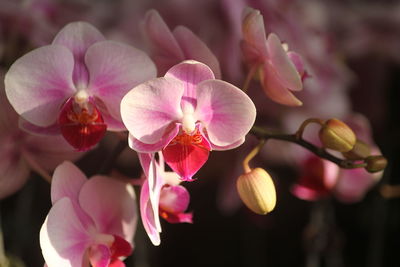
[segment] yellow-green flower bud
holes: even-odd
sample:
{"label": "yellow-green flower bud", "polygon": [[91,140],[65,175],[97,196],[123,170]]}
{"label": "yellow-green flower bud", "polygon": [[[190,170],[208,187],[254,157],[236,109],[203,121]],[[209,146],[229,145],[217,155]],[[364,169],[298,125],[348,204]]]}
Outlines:
{"label": "yellow-green flower bud", "polygon": [[357,139],[353,149],[347,152],[342,153],[343,155],[346,159],[355,160],[360,160],[364,159],[370,155],[371,151],[370,146],[364,142],[358,139]]}
{"label": "yellow-green flower bud", "polygon": [[347,152],[351,150],[354,146],[356,142],[356,136],[349,126],[337,119],[328,119],[322,127],[319,132],[319,136],[322,143],[324,147],[335,150],[341,152]]}
{"label": "yellow-green flower bud", "polygon": [[237,181],[237,189],[240,197],[244,203],[249,209],[258,214],[264,215],[273,210],[276,204],[276,193],[274,184],[270,176],[264,169],[260,168],[256,168],[240,176]]}
{"label": "yellow-green flower bud", "polygon": [[377,155],[375,156],[370,156],[365,159],[365,161],[367,164],[368,165],[364,168],[369,172],[371,173],[378,172],[384,170],[387,165],[387,161],[386,158],[381,155]]}

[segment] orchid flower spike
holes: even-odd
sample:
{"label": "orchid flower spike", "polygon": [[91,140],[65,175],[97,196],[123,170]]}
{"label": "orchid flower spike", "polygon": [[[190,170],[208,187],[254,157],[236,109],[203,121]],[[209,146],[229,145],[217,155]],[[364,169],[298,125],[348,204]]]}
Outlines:
{"label": "orchid flower spike", "polygon": [[183,62],[171,68],[164,77],[150,80],[136,87],[126,94],[121,103],[121,113],[123,121],[129,132],[129,144],[132,149],[144,153],[154,153],[161,150],[166,163],[185,181],[190,181],[194,175],[208,159],[209,153],[212,149],[219,150],[225,150],[234,148],[242,144],[246,135],[255,121],[256,109],[250,98],[242,91],[233,85],[223,81],[215,79],[212,70],[203,63],[191,60]]}
{"label": "orchid flower spike", "polygon": [[67,25],[58,33],[52,44],[33,50],[16,61],[10,68],[5,77],[5,87],[7,96],[11,104],[20,116],[28,122],[24,124],[26,129],[34,132],[52,134],[55,128],[76,149],[82,151],[89,149],[100,141],[106,130],[115,131],[122,131],[126,129],[122,123],[119,109],[121,98],[134,86],[156,76],[155,65],[145,53],[135,48],[112,41],[107,41],[97,29],[85,22],[75,22]]}
{"label": "orchid flower spike", "polygon": [[293,95],[291,91],[299,91],[303,89],[302,78],[306,76],[301,56],[295,52],[287,51],[287,46],[282,44],[278,36],[274,32],[266,36],[263,18],[259,11],[251,8],[244,9],[244,16],[242,24],[243,39],[241,45],[244,58],[247,64],[252,68],[254,73],[258,74],[263,88],[267,96],[277,103],[290,106],[299,106],[303,103]]}
{"label": "orchid flower spike", "polygon": [[159,158],[158,162],[153,159],[154,155],[152,154],[139,153],[140,162],[144,170],[144,173],[147,178],[142,187],[140,197],[140,211],[143,225],[152,243],[157,247],[161,242],[160,235],[161,231],[160,216],[170,223],[192,223],[192,213],[185,213],[190,201],[190,196],[185,187],[179,185],[181,181],[176,173],[172,172],[166,172],[164,168],[164,162],[162,153],[158,153]]}
{"label": "orchid flower spike", "polygon": [[52,181],[51,192],[52,207],[40,231],[40,243],[44,259],[48,267],[124,267],[123,258],[131,254],[133,249],[133,237],[136,230],[137,214],[134,191],[131,185],[123,183],[105,176],[94,176],[88,180],[85,176],[76,166],[69,162],[64,162],[56,168]]}
{"label": "orchid flower spike", "polygon": [[168,69],[184,60],[192,59],[203,63],[209,66],[212,70],[217,79],[221,77],[221,72],[219,63],[216,57],[203,41],[190,30],[183,26],[178,26],[172,31],[170,30],[165,22],[156,10],[150,10],[145,14],[144,25],[144,32],[145,32],[150,45],[152,58],[156,64],[160,75],[164,75]]}

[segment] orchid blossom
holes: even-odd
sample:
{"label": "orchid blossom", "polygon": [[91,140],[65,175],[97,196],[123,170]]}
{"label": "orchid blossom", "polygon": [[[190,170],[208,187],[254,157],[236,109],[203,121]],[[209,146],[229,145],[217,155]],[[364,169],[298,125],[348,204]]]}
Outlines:
{"label": "orchid blossom", "polygon": [[255,121],[256,109],[250,98],[238,88],[226,82],[215,79],[212,70],[204,64],[196,61],[184,61],[168,70],[164,77],[150,80],[132,89],[121,101],[121,113],[123,121],[129,131],[129,144],[132,149],[144,153],[153,153],[161,150],[166,162],[184,181],[190,181],[194,175],[208,159],[209,153],[212,149],[219,150],[225,150],[235,148],[244,142],[245,136],[249,131]]}
{"label": "orchid blossom", "polygon": [[277,35],[273,33],[266,36],[263,18],[259,11],[251,8],[246,8],[244,12],[244,17],[242,25],[243,39],[242,44],[242,50],[245,61],[250,67],[250,73],[258,75],[266,95],[274,101],[281,104],[291,106],[299,106],[303,103],[293,95],[291,91],[299,91],[303,89],[302,79],[306,74],[301,57],[296,52],[287,51],[287,47],[282,43]]}
{"label": "orchid blossom", "polygon": [[94,267],[122,267],[126,265],[120,259],[131,254],[133,247],[132,241],[136,229],[137,215],[134,190],[131,185],[126,184],[106,176],[95,176],[88,180],[85,176],[76,166],[69,162],[64,162],[56,168],[53,177],[51,189],[51,199],[53,205],[40,231],[40,243],[44,259],[48,267],[89,267],[89,263]]}
{"label": "orchid blossom", "polygon": [[161,242],[160,237],[161,227],[159,215],[170,223],[192,223],[192,213],[185,213],[190,201],[190,196],[185,187],[178,185],[181,181],[176,173],[172,172],[166,172],[164,168],[164,162],[162,154],[159,152],[159,161],[152,160],[155,155],[139,153],[140,162],[144,170],[144,173],[147,178],[142,187],[140,197],[140,209],[142,221],[145,229],[151,241],[154,245],[158,246]]}
{"label": "orchid blossom", "polygon": [[[76,160],[83,154],[74,151],[68,143],[60,136],[39,136],[30,134],[23,131],[18,127],[18,115],[11,106],[7,100],[3,87],[0,86],[0,147],[1,145],[0,156],[1,160],[0,167],[0,199],[8,196],[14,193],[22,187],[28,179],[30,174],[30,170],[35,171],[49,179],[47,172],[52,170],[60,163],[65,160]],[[4,75],[0,73],[0,78]]]}
{"label": "orchid blossom", "polygon": [[115,131],[121,131],[125,130],[119,111],[120,102],[125,93],[138,84],[156,76],[155,66],[145,53],[132,47],[112,41],[107,41],[97,29],[85,22],[75,22],[67,25],[56,36],[52,44],[33,50],[16,61],[10,68],[5,77],[6,94],[11,104],[27,123],[22,123],[26,129],[34,132],[51,134],[59,131],[71,145],[78,150],[87,150],[100,141],[106,130]]}
{"label": "orchid blossom", "polygon": [[220,78],[221,74],[220,68],[218,60],[215,56],[202,40],[197,37],[194,33],[184,26],[178,26],[171,32],[167,25],[156,10],[151,10],[146,13],[144,24],[144,29],[152,49],[152,57],[158,68],[159,74],[164,75],[168,69],[184,60],[194,59],[207,65],[212,69],[216,78]]}

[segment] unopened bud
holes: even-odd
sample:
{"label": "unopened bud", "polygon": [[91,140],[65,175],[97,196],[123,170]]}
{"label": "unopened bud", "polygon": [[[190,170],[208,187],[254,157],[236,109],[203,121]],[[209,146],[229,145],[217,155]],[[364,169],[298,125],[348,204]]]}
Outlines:
{"label": "unopened bud", "polygon": [[319,132],[319,136],[322,143],[324,147],[335,150],[341,152],[347,152],[351,150],[354,146],[356,142],[356,137],[354,133],[351,128],[341,121],[336,119],[330,119],[326,121]]}
{"label": "unopened bud", "polygon": [[381,155],[377,155],[375,156],[370,156],[365,159],[365,161],[367,164],[368,165],[364,168],[369,172],[371,173],[378,172],[384,170],[387,165],[387,161],[386,158]]}
{"label": "unopened bud", "polygon": [[361,160],[369,156],[371,152],[370,146],[362,141],[357,139],[353,149],[347,152],[342,153],[345,158],[351,160]]}
{"label": "unopened bud", "polygon": [[256,168],[240,176],[237,181],[237,189],[240,197],[247,207],[254,212],[261,215],[264,215],[273,210],[276,204],[276,194],[275,187],[272,180],[270,176],[264,169],[260,168]]}

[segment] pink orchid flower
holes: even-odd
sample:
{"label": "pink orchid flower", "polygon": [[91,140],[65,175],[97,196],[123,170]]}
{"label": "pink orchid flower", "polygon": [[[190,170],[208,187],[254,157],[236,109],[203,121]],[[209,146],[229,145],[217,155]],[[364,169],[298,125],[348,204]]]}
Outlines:
{"label": "pink orchid flower", "polygon": [[39,133],[52,133],[55,127],[76,150],[87,150],[99,142],[107,129],[111,131],[121,131],[125,130],[119,111],[120,102],[125,93],[138,84],[156,76],[155,66],[145,53],[132,47],[112,41],[107,41],[97,29],[85,22],[75,22],[67,25],[56,36],[52,44],[33,50],[16,61],[10,68],[5,78],[5,85],[7,97],[14,108],[26,121],[34,125],[26,128]]}
{"label": "pink orchid flower", "polygon": [[[14,193],[22,187],[29,177],[31,169],[42,175],[46,175],[48,171],[52,171],[58,164],[65,160],[76,160],[83,154],[74,151],[68,143],[60,136],[42,136],[32,135],[21,130],[18,126],[18,115],[11,106],[7,100],[3,87],[0,86],[0,158],[2,159],[0,165],[0,199],[8,196]],[[0,72],[0,78],[5,76]]]}
{"label": "pink orchid flower", "polygon": [[160,216],[170,223],[192,223],[192,213],[185,213],[190,201],[190,196],[185,187],[178,185],[181,181],[176,173],[172,172],[166,172],[164,168],[164,162],[162,153],[158,153],[159,157],[159,162],[153,160],[154,154],[149,154],[139,153],[140,162],[144,170],[145,175],[147,178],[142,187],[140,197],[140,208],[142,221],[145,229],[152,243],[157,246],[161,243],[160,236],[161,231]]}
{"label": "pink orchid flower", "polygon": [[121,103],[121,113],[123,121],[130,133],[129,144],[132,149],[144,153],[151,153],[162,151],[165,161],[183,180],[190,181],[192,177],[208,159],[209,153],[212,149],[219,150],[225,150],[235,148],[244,142],[245,136],[249,131],[255,121],[256,109],[250,98],[238,88],[226,82],[215,79],[212,70],[204,64],[196,61],[185,61],[169,69],[165,76],[148,81],[136,87],[126,94]]}
{"label": "pink orchid flower", "polygon": [[203,63],[209,66],[212,70],[216,78],[221,78],[221,73],[219,63],[216,57],[202,40],[197,37],[194,33],[184,26],[178,26],[171,32],[170,30],[162,18],[156,10],[151,10],[146,13],[144,24],[144,29],[150,44],[152,51],[152,57],[158,68],[159,74],[164,75],[168,69],[182,61],[192,59]]}
{"label": "pink orchid flower", "polygon": [[69,162],[64,162],[56,168],[53,177],[51,189],[51,198],[53,205],[40,231],[40,243],[43,255],[48,267],[87,267],[91,266],[96,267],[122,267],[126,265],[120,259],[131,254],[133,249],[133,237],[136,229],[137,215],[134,190],[131,185],[116,180],[109,177],[97,175],[88,180],[85,176],[76,166]]}
{"label": "pink orchid flower", "polygon": [[291,91],[299,91],[303,89],[302,79],[306,73],[300,55],[294,52],[287,52],[286,48],[281,42],[277,35],[272,33],[266,37],[263,18],[259,11],[251,8],[246,8],[244,12],[244,17],[242,25],[243,39],[241,44],[244,58],[247,63],[251,68],[252,71],[259,75],[260,80],[266,95],[274,101],[281,104],[291,106],[299,106],[303,103],[293,95]]}

